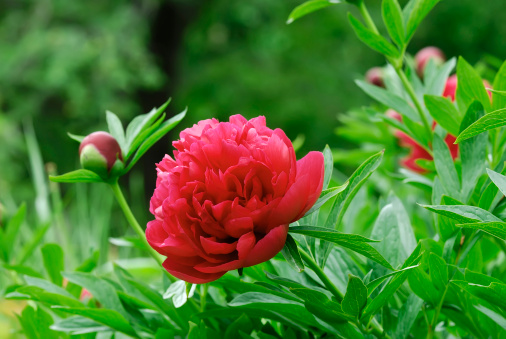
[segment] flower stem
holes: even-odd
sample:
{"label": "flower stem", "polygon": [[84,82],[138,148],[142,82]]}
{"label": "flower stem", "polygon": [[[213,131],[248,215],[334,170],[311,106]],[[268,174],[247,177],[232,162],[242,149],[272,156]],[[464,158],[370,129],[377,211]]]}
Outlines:
{"label": "flower stem", "polygon": [[201,285],[200,305],[200,312],[205,312],[207,294],[209,285],[206,283]]}
{"label": "flower stem", "polygon": [[[143,230],[137,221],[130,208],[122,192],[117,180],[115,180],[109,184],[118,203],[120,206],[128,222],[139,237],[143,243],[144,247],[153,259],[162,267],[163,260],[160,256],[148,243],[146,239],[145,234]],[[165,272],[167,276],[173,283],[177,279],[171,275],[164,269],[163,271]]]}

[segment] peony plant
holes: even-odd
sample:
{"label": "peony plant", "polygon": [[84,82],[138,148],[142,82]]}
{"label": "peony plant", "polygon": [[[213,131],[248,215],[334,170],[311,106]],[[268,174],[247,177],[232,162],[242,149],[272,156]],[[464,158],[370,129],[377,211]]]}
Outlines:
{"label": "peony plant", "polygon": [[[165,120],[166,104],[136,118],[125,129],[117,116],[107,111],[108,132],[98,131],[85,137],[69,135],[80,143],[81,169],[50,178],[54,182],[68,183],[83,182],[109,186],[129,224],[138,236],[112,240],[116,245],[133,247],[151,259],[142,262],[155,270],[148,280],[125,267],[130,258],[100,265],[98,251],[73,270],[65,269],[63,249],[57,244],[44,244],[40,250],[45,273],[24,265],[27,254],[17,259],[10,252],[27,210],[22,205],[3,230],[1,258],[14,280],[5,298],[30,301],[19,317],[25,335],[36,338],[84,337],[183,338],[498,338],[506,337],[506,276],[504,264],[506,233],[506,167],[506,62],[497,71],[491,87],[463,57],[447,59],[441,50],[433,47],[423,49],[412,58],[406,51],[415,31],[436,4],[438,0],[411,0],[402,8],[398,0],[382,0],[382,18],[388,37],[380,33],[363,0],[348,0],[347,5],[357,7],[361,20],[349,13],[349,22],[360,41],[385,56],[386,66],[375,68],[355,83],[377,103],[343,114],[337,133],[357,145],[352,151],[329,147],[300,156],[282,129],[269,127],[264,117],[231,116],[227,123],[208,118],[182,131],[173,145],[176,150],[156,164],[157,180],[149,208],[154,217],[145,227],[139,223],[122,192],[120,177],[128,173],[147,150],[183,119],[185,112]],[[327,0],[310,0],[295,8],[287,21],[292,24],[311,12],[344,2]],[[355,168],[349,177],[333,169],[336,161]]]}

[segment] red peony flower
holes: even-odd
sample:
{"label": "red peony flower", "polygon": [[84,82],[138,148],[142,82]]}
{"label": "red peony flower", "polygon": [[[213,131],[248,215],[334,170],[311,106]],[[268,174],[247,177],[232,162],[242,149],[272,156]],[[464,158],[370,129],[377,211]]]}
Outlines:
{"label": "red peony flower", "polygon": [[228,271],[255,265],[268,260],[274,256],[283,248],[290,223],[299,219],[311,208],[321,194],[324,172],[322,152],[312,152],[297,162],[292,144],[283,131],[279,129],[272,130],[266,126],[265,116],[247,120],[240,115],[234,115],[226,122],[221,123],[214,119],[202,121],[192,127],[181,132],[179,140],[174,142],[174,159],[167,155],[157,166],[158,175],[156,188],[150,204],[150,210],[156,219],[149,222],[146,231],[147,240],[154,249],[168,258],[163,263],[164,268],[174,276],[192,283],[206,283],[217,279]]}

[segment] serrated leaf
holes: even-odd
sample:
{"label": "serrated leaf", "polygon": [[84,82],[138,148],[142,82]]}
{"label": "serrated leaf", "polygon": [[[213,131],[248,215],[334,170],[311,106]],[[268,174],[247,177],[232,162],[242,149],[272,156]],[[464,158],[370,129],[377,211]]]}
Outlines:
{"label": "serrated leaf", "polygon": [[424,95],[424,101],[426,106],[430,114],[438,124],[451,134],[455,136],[459,134],[459,128],[460,124],[459,113],[451,101],[447,98],[439,96],[433,95]]}
{"label": "serrated leaf", "polygon": [[383,0],[382,5],[382,13],[383,21],[393,42],[394,41],[401,49],[404,45],[404,25],[401,8],[397,0]]}
{"label": "serrated leaf", "polygon": [[457,224],[458,227],[467,228],[478,230],[481,230],[499,239],[506,241],[506,223],[501,221],[494,222],[481,222],[473,223]]}
{"label": "serrated leaf", "polygon": [[45,244],[41,249],[44,266],[48,275],[53,283],[59,286],[62,286],[63,280],[61,273],[64,269],[64,257],[63,251],[59,245],[55,244]]}
{"label": "serrated leaf", "polygon": [[81,169],[73,171],[57,176],[49,176],[49,179],[54,182],[70,183],[85,182],[103,182],[103,179],[97,174],[89,170],[84,169]]}
{"label": "serrated leaf", "polygon": [[334,5],[341,3],[341,1],[337,0],[311,0],[307,1],[293,9],[289,16],[287,20],[287,24],[290,24],[296,20],[318,10]]}
{"label": "serrated leaf", "polygon": [[132,160],[130,162],[127,167],[124,171],[124,173],[128,172],[135,164],[149,149],[153,145],[169,132],[173,128],[183,119],[186,114],[186,110],[168,120],[161,124],[158,129],[149,136],[139,147],[135,153]]}
{"label": "serrated leaf", "polygon": [[371,30],[367,28],[357,19],[350,13],[348,13],[348,19],[358,38],[367,45],[374,50],[388,57],[397,58],[400,54],[399,50],[382,36],[377,34]]}
{"label": "serrated leaf", "polygon": [[413,6],[406,24],[406,37],[405,42],[409,41],[412,37],[417,28],[425,17],[440,0],[415,0],[412,6]]}
{"label": "serrated leaf", "polygon": [[355,317],[358,317],[367,303],[368,292],[367,288],[364,284],[361,279],[357,277],[350,274],[349,276],[349,280],[346,292],[342,302],[342,307],[343,311]]}
{"label": "serrated leaf", "polygon": [[506,125],[506,108],[504,108],[487,114],[482,117],[472,124],[459,134],[459,135],[454,143],[459,143],[462,141],[470,138],[485,132],[496,128],[501,127]]}
{"label": "serrated leaf", "polygon": [[289,232],[313,237],[333,243],[357,252],[387,268],[393,270],[393,267],[381,255],[376,249],[366,242],[374,242],[374,240],[368,239],[359,235],[342,233],[325,227],[305,226],[294,226],[289,228]]}
{"label": "serrated leaf", "polygon": [[459,222],[465,224],[477,222],[502,222],[502,220],[498,218],[489,212],[482,209],[478,207],[465,205],[419,205],[431,211],[458,221]]}
{"label": "serrated leaf", "polygon": [[128,322],[123,315],[118,312],[114,310],[101,308],[102,309],[82,308],[69,308],[57,306],[58,307],[52,307],[66,313],[78,315],[91,319],[97,322],[105,325],[113,329],[131,336],[136,338],[139,337],[135,331]]}
{"label": "serrated leaf", "polygon": [[435,133],[433,141],[433,154],[435,167],[439,177],[447,195],[455,197],[460,199],[460,184],[458,175],[449,149],[447,145],[439,135]]}
{"label": "serrated leaf", "polygon": [[301,258],[296,242],[290,234],[287,234],[285,245],[281,252],[285,258],[286,261],[300,272],[302,272],[305,267]]}
{"label": "serrated leaf", "polygon": [[463,58],[459,57],[457,65],[457,70],[458,84],[456,92],[456,96],[457,102],[461,111],[466,111],[471,103],[476,100],[482,104],[486,112],[490,112],[491,108],[489,95],[486,91],[482,80],[474,68]]}

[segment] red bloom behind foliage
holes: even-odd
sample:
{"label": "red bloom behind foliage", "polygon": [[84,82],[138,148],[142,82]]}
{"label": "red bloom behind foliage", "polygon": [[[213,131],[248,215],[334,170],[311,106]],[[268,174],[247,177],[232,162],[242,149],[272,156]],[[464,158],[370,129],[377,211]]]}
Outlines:
{"label": "red bloom behind foliage", "polygon": [[168,258],[163,263],[164,268],[174,276],[192,283],[206,283],[217,279],[228,271],[258,264],[275,256],[284,246],[289,224],[301,218],[317,200],[322,190],[324,171],[322,152],[312,152],[297,162],[292,144],[281,129],[272,130],[266,126],[265,116],[247,120],[240,115],[231,116],[228,122],[219,122],[215,119],[205,120],[181,132],[179,140],[174,142],[174,159],[167,155],[157,166],[158,176],[156,188],[151,199],[150,210],[156,218],[147,224],[146,235],[148,242],[157,251]]}

